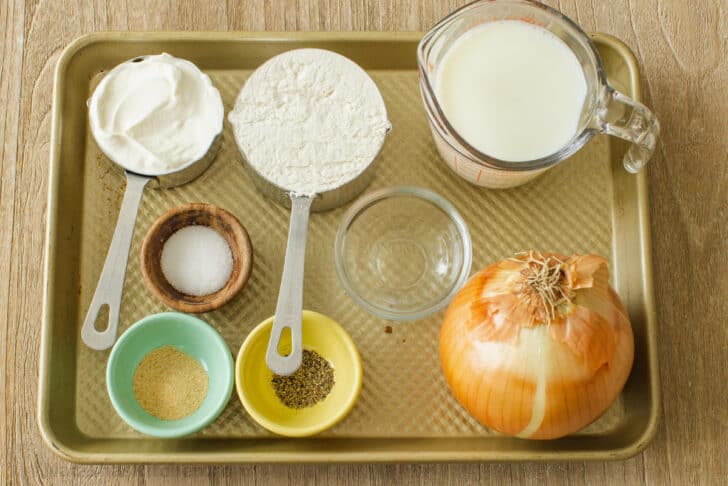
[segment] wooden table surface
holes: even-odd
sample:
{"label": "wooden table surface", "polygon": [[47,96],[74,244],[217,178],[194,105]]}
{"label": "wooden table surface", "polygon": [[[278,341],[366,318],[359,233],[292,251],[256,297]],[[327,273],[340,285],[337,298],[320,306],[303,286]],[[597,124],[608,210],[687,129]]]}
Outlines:
{"label": "wooden table surface", "polygon": [[251,0],[247,1],[177,0],[1,0],[0,5],[0,165],[0,313],[0,424],[0,484],[202,484],[447,483],[573,483],[728,484],[728,261],[728,3],[724,0],[618,0],[614,1],[570,0],[548,2],[578,21],[587,31],[602,31],[621,37],[636,53],[644,73],[647,104],[655,110],[662,124],[662,139],[647,170],[649,178],[663,407],[659,432],[647,451],[632,459],[617,463],[519,464],[186,467],[170,466],[76,466],[58,459],[42,444],[35,418],[41,312],[43,243],[45,223],[52,78],[58,55],[71,40],[86,32],[110,30],[316,30],[424,30],[463,2],[448,0]]}

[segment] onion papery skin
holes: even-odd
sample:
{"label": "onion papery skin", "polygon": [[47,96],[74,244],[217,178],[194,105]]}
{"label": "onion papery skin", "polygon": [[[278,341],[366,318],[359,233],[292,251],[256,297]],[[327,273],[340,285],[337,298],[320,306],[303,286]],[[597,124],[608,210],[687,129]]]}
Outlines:
{"label": "onion papery skin", "polygon": [[[600,417],[618,397],[630,373],[634,356],[634,338],[626,310],[615,291],[604,281],[602,300],[593,304],[602,319],[600,327],[589,323],[574,325],[566,338],[557,339],[550,323],[503,323],[495,326],[492,318],[474,310],[484,299],[482,295],[498,281],[505,281],[503,272],[512,271],[513,264],[503,261],[488,267],[472,277],[453,299],[445,315],[440,334],[440,359],[444,375],[457,401],[479,422],[504,434],[533,439],[554,439],[576,432]],[[604,273],[594,275],[595,286],[599,286],[599,279],[609,279],[604,261]],[[575,290],[575,303],[580,304],[580,293],[587,290]],[[562,260],[568,260],[565,256],[554,255]],[[609,347],[598,340],[610,342]]]}

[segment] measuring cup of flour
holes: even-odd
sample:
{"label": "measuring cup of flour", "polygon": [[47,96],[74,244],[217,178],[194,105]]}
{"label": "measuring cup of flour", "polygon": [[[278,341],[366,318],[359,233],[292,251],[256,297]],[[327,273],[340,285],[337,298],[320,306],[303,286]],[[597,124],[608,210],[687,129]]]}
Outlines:
{"label": "measuring cup of flour", "polygon": [[[235,139],[258,189],[272,200],[292,209],[283,273],[266,360],[268,367],[277,375],[290,375],[300,367],[302,356],[302,331],[301,327],[304,265],[307,229],[310,211],[322,211],[341,206],[355,197],[368,185],[374,174],[374,162],[391,127],[382,97],[375,83],[363,69],[347,58],[333,52],[319,49],[297,49],[275,56],[259,67],[245,83],[228,118],[234,129]],[[291,329],[291,352],[285,356],[280,354],[278,345],[285,328]]]}
{"label": "measuring cup of flour", "polygon": [[[163,54],[138,57],[118,65],[103,77],[89,101],[89,122],[92,134],[100,150],[116,165],[125,171],[126,187],[113,236],[98,283],[84,321],[81,335],[85,344],[94,349],[101,350],[111,347],[116,338],[124,278],[133,231],[144,188],[153,180],[157,187],[167,188],[184,184],[194,179],[207,169],[214,159],[220,147],[224,115],[224,109],[219,91],[214,87],[209,77],[189,61]],[[95,326],[101,309],[108,305],[108,324],[104,330],[97,330]]]}

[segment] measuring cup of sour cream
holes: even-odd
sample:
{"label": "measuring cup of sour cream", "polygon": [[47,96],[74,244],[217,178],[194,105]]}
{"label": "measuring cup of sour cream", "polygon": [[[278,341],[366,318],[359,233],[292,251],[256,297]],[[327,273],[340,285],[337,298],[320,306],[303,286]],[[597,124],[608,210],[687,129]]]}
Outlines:
{"label": "measuring cup of sour cream", "polygon": [[450,168],[470,183],[491,188],[507,188],[524,184],[576,152],[595,135],[602,133],[617,136],[632,143],[624,158],[624,168],[631,173],[637,173],[652,156],[659,132],[659,124],[654,114],[646,107],[609,86],[601,59],[589,36],[574,22],[550,7],[528,0],[475,1],[456,11],[441,21],[426,34],[418,46],[418,58],[421,94],[437,148]]}
{"label": "measuring cup of sour cream", "polygon": [[[221,144],[224,110],[221,95],[208,76],[191,62],[165,53],[157,55],[145,55],[121,63],[106,74],[97,86],[88,102],[90,131],[96,144],[102,153],[125,173],[126,185],[115,229],[97,285],[87,311],[81,331],[82,341],[92,349],[103,350],[112,346],[116,339],[126,267],[136,219],[145,187],[149,185],[160,188],[175,187],[191,181],[203,173],[214,160]],[[101,319],[103,307],[108,307],[108,324]]]}

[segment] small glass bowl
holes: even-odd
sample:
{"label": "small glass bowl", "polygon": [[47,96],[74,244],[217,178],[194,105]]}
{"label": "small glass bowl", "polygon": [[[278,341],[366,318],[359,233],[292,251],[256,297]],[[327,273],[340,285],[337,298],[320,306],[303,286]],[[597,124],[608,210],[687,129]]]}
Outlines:
{"label": "small glass bowl", "polygon": [[470,236],[464,221],[453,205],[440,196],[428,190],[412,187],[393,187],[372,192],[357,200],[345,215],[337,234],[335,245],[335,263],[338,275],[345,290],[359,305],[376,316],[390,320],[417,320],[432,314],[446,305],[467,279],[472,261],[472,246]]}

